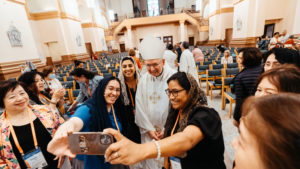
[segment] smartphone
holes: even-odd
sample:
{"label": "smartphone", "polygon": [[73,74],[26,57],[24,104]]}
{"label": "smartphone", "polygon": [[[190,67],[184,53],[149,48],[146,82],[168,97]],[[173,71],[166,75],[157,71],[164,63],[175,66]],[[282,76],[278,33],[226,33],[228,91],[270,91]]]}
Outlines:
{"label": "smartphone", "polygon": [[101,132],[74,132],[68,136],[68,139],[71,152],[75,154],[95,155],[104,155],[106,150],[109,146],[109,145],[113,143],[113,136],[109,134],[105,134]]}

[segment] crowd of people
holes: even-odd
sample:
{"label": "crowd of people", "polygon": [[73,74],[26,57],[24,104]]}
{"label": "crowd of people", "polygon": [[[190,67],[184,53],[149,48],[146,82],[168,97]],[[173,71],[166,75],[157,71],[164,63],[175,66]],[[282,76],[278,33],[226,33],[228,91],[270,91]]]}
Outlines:
{"label": "crowd of people", "polygon": [[[128,56],[120,58],[120,71],[117,77],[104,77],[84,69],[84,62],[76,61],[75,68],[70,74],[76,82],[80,91],[79,95],[67,111],[76,111],[69,119],[64,119],[63,112],[65,90],[56,76],[54,67],[46,67],[42,72],[38,72],[34,66],[28,63],[28,67],[17,80],[6,80],[0,82],[0,107],[4,110],[0,118],[0,168],[37,168],[112,169],[167,169],[171,168],[196,169],[225,169],[224,156],[224,143],[221,118],[213,105],[208,105],[206,95],[200,87],[196,63],[204,62],[204,56],[201,50],[196,47],[190,52],[188,42],[184,42],[174,45],[165,45],[160,39],[147,35],[140,44],[139,49],[131,49]],[[265,53],[260,50],[262,44],[258,44],[258,48],[252,47],[238,49],[237,61],[242,69],[233,80],[236,105],[234,112],[234,125],[239,128],[239,136],[231,142],[235,152],[234,168],[239,169],[257,168],[274,169],[300,169],[300,55],[296,48],[288,49],[278,43],[284,39],[287,43],[291,37],[285,34],[278,40],[279,36],[275,33],[275,40],[271,40]],[[115,142],[109,146],[104,155],[78,155],[71,152],[68,140],[68,135],[74,132],[103,132],[113,135]],[[233,58],[229,50],[223,49],[224,55],[221,60],[222,64],[233,63]],[[73,157],[71,164],[66,156]]]}

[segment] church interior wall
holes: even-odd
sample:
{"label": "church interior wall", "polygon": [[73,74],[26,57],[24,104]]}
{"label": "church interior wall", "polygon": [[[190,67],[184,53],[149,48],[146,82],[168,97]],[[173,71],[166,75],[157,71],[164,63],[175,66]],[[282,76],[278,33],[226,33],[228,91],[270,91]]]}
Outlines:
{"label": "church interior wall", "polygon": [[250,0],[245,0],[239,3],[234,6],[233,26],[233,39],[236,38],[246,38],[247,36],[248,24],[247,20],[248,22],[249,1]]}
{"label": "church interior wall", "polygon": [[233,7],[233,0],[221,0],[221,2],[220,7],[223,8]]}
{"label": "church interior wall", "polygon": [[298,34],[296,35],[300,36],[300,24],[299,20],[300,16],[300,1],[297,1],[296,10],[296,12],[294,18],[294,25],[292,31],[293,34]]}
{"label": "church interior wall", "polygon": [[49,43],[57,43],[57,47],[56,49],[57,55],[56,57],[52,57],[53,62],[54,61],[61,61],[61,57],[57,56],[59,55],[66,55],[71,54],[68,47],[69,46],[66,41],[66,37],[62,21],[62,20],[58,18],[56,19],[51,19],[43,20],[33,21],[34,25],[38,31],[38,35],[40,38],[40,42],[36,43],[41,43],[45,46],[43,54],[49,54],[49,55],[45,57],[49,57],[50,56],[49,47],[48,48]]}
{"label": "church interior wall", "polygon": [[58,11],[59,9],[57,2],[58,1],[52,0],[27,0],[27,2],[28,8],[30,13],[37,13],[53,11]]}
{"label": "church interior wall", "polygon": [[69,50],[67,54],[77,54],[86,53],[86,49],[84,39],[82,30],[80,21],[78,22],[68,19],[63,19],[62,21],[67,43]]}
{"label": "church interior wall", "polygon": [[92,19],[93,17],[92,13],[89,8],[86,8],[88,7],[83,5],[83,4],[80,4],[78,8],[79,8],[79,12],[81,21],[83,23],[90,23],[94,21]]}
{"label": "church interior wall", "polygon": [[[174,24],[165,24],[163,25],[153,25],[141,27],[137,27],[134,32],[133,34],[135,34],[133,41],[133,45],[134,47],[138,47],[141,38],[142,40],[145,36],[150,34],[156,37],[161,37],[162,40],[163,36],[173,36],[173,44],[174,44],[180,41],[180,33],[179,26]],[[186,33],[187,35],[187,30]],[[185,28],[187,28],[186,26]]]}
{"label": "church interior wall", "polygon": [[220,37],[221,40],[224,40],[226,36],[225,33],[226,33],[226,29],[233,28],[233,12],[229,12],[231,13],[221,13],[220,16],[220,28],[219,26],[221,34]]}
{"label": "church interior wall", "polygon": [[79,16],[78,7],[78,5],[77,0],[60,0],[58,1],[61,5],[61,10],[66,13],[69,14],[70,14],[77,17]]}
{"label": "church interior wall", "polygon": [[[34,39],[32,35],[32,31],[28,21],[24,5],[19,4],[7,1],[0,1],[0,17],[1,15],[0,32],[1,37],[0,40],[0,63],[19,61],[22,60],[39,59],[39,55],[36,47]],[[15,26],[20,33],[21,40],[22,46],[20,47],[12,47],[9,39],[7,34],[11,26]]]}
{"label": "church interior wall", "polygon": [[199,40],[200,42],[207,41],[209,37],[209,32],[207,31],[202,31],[204,32],[199,32]]}

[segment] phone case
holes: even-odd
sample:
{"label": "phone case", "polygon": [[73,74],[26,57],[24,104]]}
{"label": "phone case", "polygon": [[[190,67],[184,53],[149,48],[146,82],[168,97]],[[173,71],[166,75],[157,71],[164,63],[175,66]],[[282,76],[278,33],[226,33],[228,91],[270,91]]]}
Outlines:
{"label": "phone case", "polygon": [[69,145],[72,153],[76,154],[95,155],[104,155],[105,152],[109,145],[113,143],[113,138],[112,136],[108,134],[104,134],[101,132],[74,132],[68,136]]}

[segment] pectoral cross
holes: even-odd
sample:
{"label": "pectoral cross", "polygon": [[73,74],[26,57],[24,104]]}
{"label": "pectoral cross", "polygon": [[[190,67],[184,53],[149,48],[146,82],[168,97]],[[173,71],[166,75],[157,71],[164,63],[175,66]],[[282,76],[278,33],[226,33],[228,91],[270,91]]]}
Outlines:
{"label": "pectoral cross", "polygon": [[160,100],[160,96],[156,94],[158,93],[154,92],[153,93],[150,97],[149,97],[152,103],[155,104]]}

